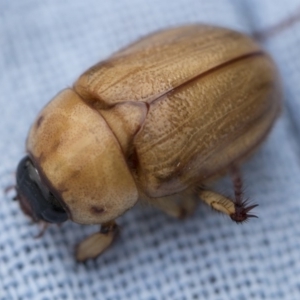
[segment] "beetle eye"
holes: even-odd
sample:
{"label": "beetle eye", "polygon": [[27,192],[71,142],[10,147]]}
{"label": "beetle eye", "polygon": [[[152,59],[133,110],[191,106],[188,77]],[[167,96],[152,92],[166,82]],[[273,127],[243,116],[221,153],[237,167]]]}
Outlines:
{"label": "beetle eye", "polygon": [[17,168],[17,172],[16,176],[17,182],[16,188],[17,190],[17,196],[16,198],[20,201],[20,205],[24,213],[28,215],[35,221],[43,220],[50,223],[61,223],[69,219],[66,212],[59,202],[49,190],[42,182],[39,174],[37,170],[28,156],[25,156],[20,162]]}

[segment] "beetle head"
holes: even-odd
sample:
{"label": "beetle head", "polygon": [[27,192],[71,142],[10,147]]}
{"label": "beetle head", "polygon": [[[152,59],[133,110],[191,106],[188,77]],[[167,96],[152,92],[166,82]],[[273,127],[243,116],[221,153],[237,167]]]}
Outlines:
{"label": "beetle head", "polygon": [[19,200],[21,208],[23,212],[32,218],[35,223],[41,220],[50,223],[61,223],[67,220],[68,216],[66,212],[60,203],[51,192],[48,188],[43,182],[38,171],[34,166],[30,158],[26,155],[20,162],[17,168],[17,172],[16,177],[17,182],[16,186],[17,194],[16,199]]}

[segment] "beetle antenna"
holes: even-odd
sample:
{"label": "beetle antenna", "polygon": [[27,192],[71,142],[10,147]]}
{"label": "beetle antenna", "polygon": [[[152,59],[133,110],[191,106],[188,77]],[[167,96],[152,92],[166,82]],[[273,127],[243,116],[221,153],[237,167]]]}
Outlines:
{"label": "beetle antenna", "polygon": [[43,236],[45,232],[49,225],[49,223],[45,222],[41,222],[42,227],[39,233],[35,236],[33,237],[36,239],[37,239]]}
{"label": "beetle antenna", "polygon": [[[14,185],[10,185],[8,186],[4,189],[4,193],[7,194],[12,190],[16,189],[16,186]],[[14,197],[13,200],[15,200]]]}

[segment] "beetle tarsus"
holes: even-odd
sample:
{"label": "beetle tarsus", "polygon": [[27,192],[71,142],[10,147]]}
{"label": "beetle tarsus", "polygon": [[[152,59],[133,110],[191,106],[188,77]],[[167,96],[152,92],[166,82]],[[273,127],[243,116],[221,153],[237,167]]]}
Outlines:
{"label": "beetle tarsus", "polygon": [[244,201],[240,204],[241,203],[235,203],[235,211],[234,213],[230,215],[231,219],[237,223],[240,223],[245,221],[249,218],[257,218],[257,216],[252,214],[247,213],[252,210],[254,208],[258,206],[257,204],[249,205],[247,207],[247,201],[248,200]]}
{"label": "beetle tarsus", "polygon": [[248,204],[248,200],[243,200],[243,182],[239,167],[235,165],[234,164],[231,168],[231,176],[234,187],[235,200],[234,204],[235,212],[231,214],[230,215],[231,219],[236,222],[238,223],[246,221],[248,218],[255,217],[257,218],[257,216],[252,214],[248,214],[249,211],[258,206],[257,204],[249,205]]}
{"label": "beetle tarsus", "polygon": [[295,12],[288,17],[280,21],[280,22],[265,29],[260,31],[256,31],[252,33],[252,35],[255,39],[259,41],[259,42],[264,41],[269,38],[285,30],[296,23],[299,22],[300,18],[300,8],[298,7]]}
{"label": "beetle tarsus", "polygon": [[243,184],[242,177],[240,171],[238,167],[234,165],[234,166],[231,167],[231,176],[234,187],[234,193],[235,197],[236,209],[243,207],[243,199],[242,201],[243,195]]}

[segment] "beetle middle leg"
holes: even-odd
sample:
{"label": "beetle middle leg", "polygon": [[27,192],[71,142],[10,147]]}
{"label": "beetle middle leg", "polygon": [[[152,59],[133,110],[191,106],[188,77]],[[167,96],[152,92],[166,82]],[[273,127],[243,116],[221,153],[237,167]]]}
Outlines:
{"label": "beetle middle leg", "polygon": [[197,205],[197,199],[195,199],[195,195],[192,192],[192,190],[188,190],[177,194],[169,196],[158,198],[153,198],[147,199],[153,206],[159,209],[169,215],[176,218],[182,219],[190,215],[194,212]]}
{"label": "beetle middle leg", "polygon": [[111,221],[101,225],[100,231],[89,236],[77,245],[76,252],[76,259],[81,262],[85,261],[89,259],[95,258],[104,252],[111,244],[116,236],[118,232],[118,226],[115,221]]}
{"label": "beetle middle leg", "polygon": [[232,220],[238,223],[246,220],[251,217],[257,217],[254,215],[248,212],[259,205],[254,204],[252,205],[248,205],[248,200],[243,200],[242,182],[242,178],[238,166],[231,166],[231,176],[234,188],[235,199],[233,200],[220,194],[210,190],[202,189],[198,192],[198,196],[205,202],[213,208],[217,210],[230,216]]}

